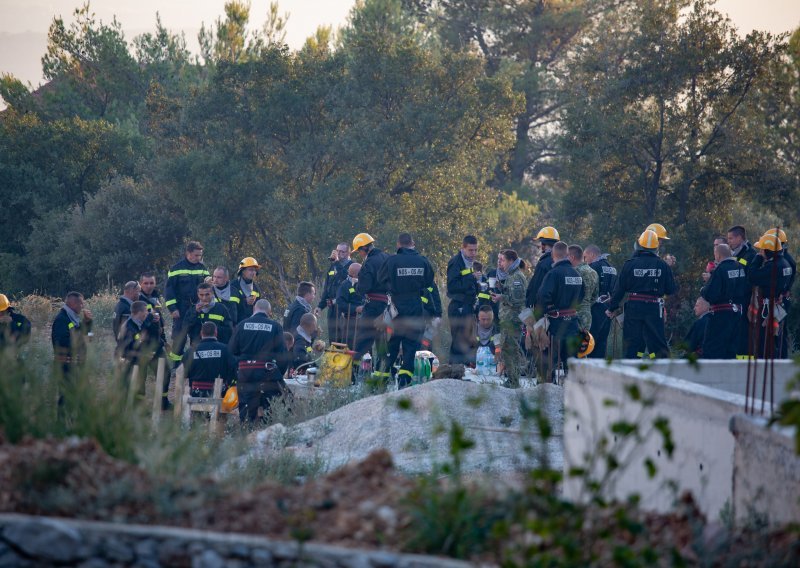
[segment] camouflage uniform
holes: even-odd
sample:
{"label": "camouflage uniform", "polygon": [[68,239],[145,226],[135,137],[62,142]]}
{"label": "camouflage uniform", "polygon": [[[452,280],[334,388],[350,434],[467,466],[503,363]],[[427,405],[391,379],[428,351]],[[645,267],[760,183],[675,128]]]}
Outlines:
{"label": "camouflage uniform", "polygon": [[582,278],[584,289],[584,297],[577,309],[580,329],[590,330],[592,323],[592,308],[598,297],[599,289],[599,277],[596,271],[590,267],[587,263],[581,263],[574,269],[579,273]]}
{"label": "camouflage uniform", "polygon": [[500,283],[500,291],[502,295],[499,308],[499,314],[501,337],[501,355],[508,378],[509,386],[515,387],[519,386],[519,378],[525,363],[525,359],[519,344],[521,334],[522,324],[518,316],[525,306],[526,298],[527,281],[523,272],[518,268],[508,274],[504,282]]}

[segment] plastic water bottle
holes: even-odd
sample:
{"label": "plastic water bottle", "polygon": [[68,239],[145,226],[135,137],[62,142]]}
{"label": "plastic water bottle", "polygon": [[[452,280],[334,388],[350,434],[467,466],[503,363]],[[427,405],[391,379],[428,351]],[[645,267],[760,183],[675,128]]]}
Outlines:
{"label": "plastic water bottle", "polygon": [[476,368],[479,375],[485,375],[491,373],[491,363],[490,359],[493,359],[490,350],[488,346],[482,346],[478,348],[476,356]]}
{"label": "plastic water bottle", "polygon": [[438,357],[434,356],[434,357],[431,364],[431,368],[432,374],[436,372],[438,370],[440,363]]}
{"label": "plastic water bottle", "polygon": [[423,381],[426,382],[430,380],[431,376],[431,366],[430,361],[426,356],[423,360]]}

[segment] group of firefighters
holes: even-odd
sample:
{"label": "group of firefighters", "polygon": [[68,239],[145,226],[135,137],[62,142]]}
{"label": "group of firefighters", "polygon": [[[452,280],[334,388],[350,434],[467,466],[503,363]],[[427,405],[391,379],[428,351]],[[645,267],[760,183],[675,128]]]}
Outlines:
{"label": "group of firefighters", "polygon": [[[284,392],[287,369],[308,364],[323,347],[316,318],[327,309],[328,340],[348,345],[357,365],[366,354],[373,355],[374,379],[383,383],[395,378],[401,388],[411,384],[416,353],[429,344],[442,319],[442,303],[431,262],[417,251],[411,234],[399,234],[395,255],[380,250],[369,233],[359,233],[351,242],[336,245],[319,299],[312,282],[300,282],[295,298],[279,323],[255,279],[261,267],[254,257],[243,258],[233,280],[224,266],[210,272],[202,262],[203,248],[196,240],[186,244],[185,256],[168,271],[163,301],[153,273],[143,273],[138,281],[127,282],[117,305],[112,326],[119,359],[130,365],[146,365],[165,354],[175,368],[183,364],[193,392],[208,394],[216,377],[237,385],[241,420],[255,421],[259,407],[268,407],[270,399]],[[671,355],[665,332],[665,297],[676,293],[672,255],[660,255],[660,246],[669,238],[663,225],[650,224],[636,240],[633,254],[618,272],[597,246],[566,245],[554,227],[544,227],[536,235],[541,251],[529,282],[525,275],[526,262],[511,248],[498,253],[496,269],[485,272],[477,260],[478,238],[466,235],[458,252],[448,261],[446,276],[447,311],[451,338],[449,363],[474,364],[477,347],[488,346],[498,355],[498,370],[507,377],[506,385],[516,387],[530,360],[536,360],[539,373],[566,372],[566,359],[572,356],[606,358],[611,321],[622,320],[624,358],[657,358]],[[739,225],[717,239],[695,310],[700,317],[690,333],[690,348],[703,358],[786,357],[788,350],[783,324],[797,267],[788,251],[786,233],[772,228],[752,246]],[[92,317],[80,293],[70,291],[51,328],[56,366],[66,378],[86,360],[86,337],[92,334]],[[31,325],[0,293],[0,342],[24,342]],[[167,342],[163,311],[171,312],[171,342]],[[168,381],[164,386],[163,405],[167,408]]]}

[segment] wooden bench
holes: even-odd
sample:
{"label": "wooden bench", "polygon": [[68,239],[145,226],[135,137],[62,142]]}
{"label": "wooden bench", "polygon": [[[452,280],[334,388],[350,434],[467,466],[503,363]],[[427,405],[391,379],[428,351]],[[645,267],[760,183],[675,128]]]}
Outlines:
{"label": "wooden bench", "polygon": [[185,379],[184,366],[180,365],[176,372],[176,385],[174,411],[186,428],[191,427],[192,413],[210,413],[209,432],[213,435],[219,435],[223,434],[224,422],[220,419],[222,399],[222,391],[223,381],[220,376],[215,379],[212,397],[191,397],[190,386]]}

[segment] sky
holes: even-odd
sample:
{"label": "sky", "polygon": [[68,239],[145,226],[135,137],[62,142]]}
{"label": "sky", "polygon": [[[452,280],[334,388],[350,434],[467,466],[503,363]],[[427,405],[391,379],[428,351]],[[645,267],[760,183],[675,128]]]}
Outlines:
{"label": "sky", "polygon": [[[70,21],[75,8],[82,4],[84,0],[0,0],[0,73],[10,73],[25,82],[37,87],[42,81],[40,60],[45,50],[47,30],[54,17],[59,15]],[[91,6],[98,18],[109,23],[116,14],[129,40],[141,33],[154,30],[156,12],[160,13],[163,25],[172,31],[185,31],[189,49],[196,50],[196,36],[202,23],[210,24],[223,14],[224,0],[93,0]],[[757,29],[778,33],[790,31],[800,26],[800,0],[718,0],[717,7],[728,14],[741,33]],[[286,39],[291,48],[296,49],[321,25],[342,26],[356,0],[279,0],[280,13],[289,13]],[[260,27],[266,17],[269,0],[251,0],[250,22],[253,27]]]}

